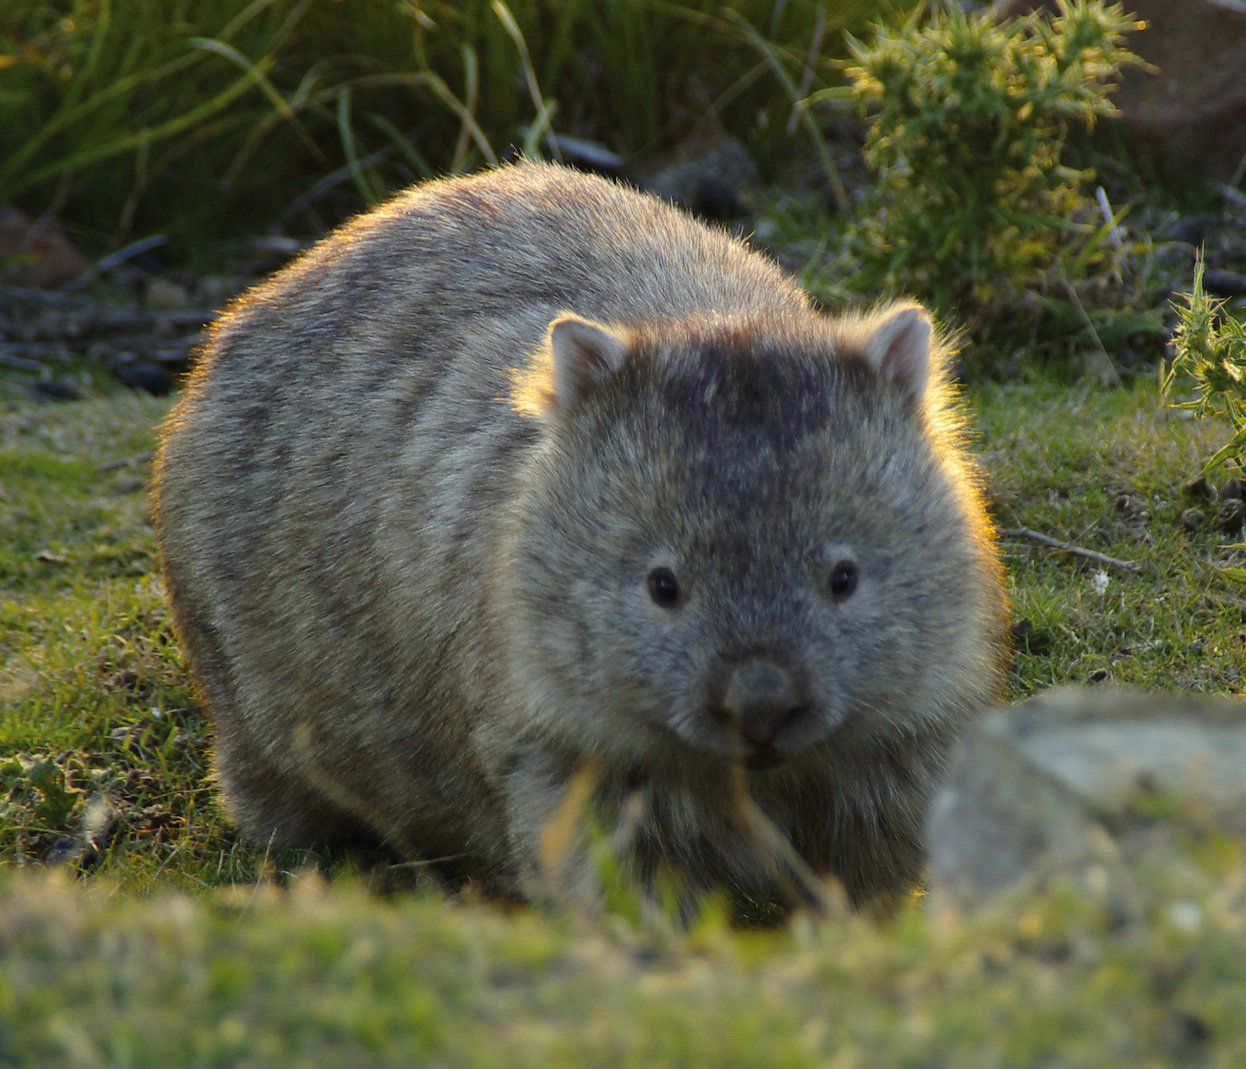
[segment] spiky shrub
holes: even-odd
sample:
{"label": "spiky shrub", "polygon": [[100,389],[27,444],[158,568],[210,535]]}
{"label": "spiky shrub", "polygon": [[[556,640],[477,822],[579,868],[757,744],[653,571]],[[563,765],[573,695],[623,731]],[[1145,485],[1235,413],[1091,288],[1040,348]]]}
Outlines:
{"label": "spiky shrub", "polygon": [[851,41],[853,64],[847,68],[851,96],[870,116],[865,155],[877,178],[858,221],[850,227],[847,246],[857,289],[915,292],[974,328],[1004,320],[1020,301],[1032,309],[1050,291],[1061,297],[1059,280],[1082,278],[1115,252],[1115,219],[1104,219],[1086,189],[1091,175],[1068,165],[1064,150],[1070,133],[1116,111],[1109,97],[1122,66],[1141,62],[1122,42],[1137,25],[1118,5],[1095,0],[1059,0],[1057,14],[1038,12],[1001,22],[952,4],[921,21],[916,15],[896,29],[880,27],[870,42]]}
{"label": "spiky shrub", "polygon": [[[1203,473],[1209,475],[1226,469],[1238,476],[1246,475],[1246,321],[1229,313],[1226,300],[1209,297],[1203,289],[1203,265],[1201,261],[1196,266],[1192,290],[1173,305],[1179,319],[1171,340],[1173,357],[1164,370],[1161,389],[1174,407],[1190,410],[1200,417],[1226,419],[1233,430],[1231,438],[1206,461]],[[1182,401],[1172,400],[1179,383],[1193,383],[1192,398]],[[1246,569],[1237,569],[1242,579],[1246,581]]]}

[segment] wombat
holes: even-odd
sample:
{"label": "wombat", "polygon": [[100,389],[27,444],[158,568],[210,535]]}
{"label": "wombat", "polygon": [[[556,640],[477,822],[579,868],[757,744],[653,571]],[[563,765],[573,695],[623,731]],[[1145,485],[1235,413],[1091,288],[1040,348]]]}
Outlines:
{"label": "wombat", "polygon": [[566,821],[566,797],[580,797],[641,884],[672,871],[691,889],[725,888],[742,909],[801,901],[809,877],[836,877],[857,904],[894,898],[920,878],[922,813],[952,737],[1001,691],[1005,614],[997,550],[945,377],[946,354],[922,308],[906,302],[843,318],[827,317],[765,257],[655,198],[559,166],[526,162],[420,185],[354,220],[236,303],[220,320],[163,432],[156,479],[159,547],[175,628],[216,727],[215,770],[229,810],[250,837],[283,845],[379,841],[407,856],[456,859],[488,886],[527,896],[555,862],[561,889],[593,887],[583,832],[554,859],[547,828]]}

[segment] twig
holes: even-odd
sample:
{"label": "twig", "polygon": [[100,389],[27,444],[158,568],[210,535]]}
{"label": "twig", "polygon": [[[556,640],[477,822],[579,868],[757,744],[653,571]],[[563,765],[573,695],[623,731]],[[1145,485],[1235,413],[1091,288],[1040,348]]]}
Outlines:
{"label": "twig", "polygon": [[1142,567],[1138,563],[1111,557],[1077,545],[1056,539],[1048,535],[1023,527],[1017,528],[1003,528],[998,531],[1000,537],[1018,539],[1028,539],[1057,550],[1074,554],[1095,561],[1104,565],[1135,573],[1142,572]]}
{"label": "twig", "polygon": [[157,234],[133,242],[102,258],[65,284],[62,288],[65,292],[70,292],[81,288],[101,275],[130,260],[167,243],[167,237]]}
{"label": "twig", "polygon": [[[1223,198],[1232,205],[1240,209],[1246,208],[1246,196],[1232,184],[1217,184],[1217,188]],[[1242,158],[1246,162],[1246,155]],[[1241,177],[1240,172],[1237,177]],[[1239,164],[1239,173],[1241,168]]]}
{"label": "twig", "polygon": [[122,468],[135,464],[147,463],[153,460],[154,456],[153,452],[146,452],[135,456],[120,458],[95,465],[94,472],[103,473]]}
{"label": "twig", "polygon": [[1,346],[0,351],[0,365],[31,371],[42,371],[44,365],[37,361],[24,358],[13,354],[9,346]]}

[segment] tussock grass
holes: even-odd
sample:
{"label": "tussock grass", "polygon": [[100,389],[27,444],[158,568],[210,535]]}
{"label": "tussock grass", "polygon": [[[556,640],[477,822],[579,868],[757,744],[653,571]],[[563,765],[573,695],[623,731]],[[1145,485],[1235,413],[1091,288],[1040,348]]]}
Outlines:
{"label": "tussock grass", "polygon": [[[0,1064],[18,1066],[841,1066],[980,1066],[1245,1065],[1242,843],[1201,835],[1186,855],[1156,857],[1131,887],[1091,882],[1007,900],[974,917],[932,913],[916,902],[887,924],[842,914],[766,932],[732,930],[714,903],[686,933],[623,888],[611,888],[609,914],[592,920],[445,896],[409,876],[242,842],[224,820],[208,777],[210,734],[167,631],[146,493],[154,426],[169,403],[119,391],[84,370],[75,375],[89,401],[37,406],[0,370]],[[190,243],[269,225],[280,211],[314,229],[414,178],[499,157],[512,145],[538,149],[546,132],[585,134],[634,154],[654,150],[702,111],[750,138],[759,153],[803,130],[833,183],[834,166],[809,111],[791,108],[817,90],[835,35],[877,4],[792,2],[594,4],[588,0],[389,4],[224,0],[207,11],[184,0],[68,0],[61,14],[34,0],[14,0],[0,14],[0,198],[58,210],[101,243],[159,229]],[[1015,698],[1056,683],[1101,681],[1242,693],[1246,600],[1223,571],[1241,560],[1210,506],[1181,493],[1232,431],[1224,417],[1189,421],[1163,407],[1153,382],[1070,386],[1068,371],[1029,364],[971,391],[994,511],[1002,527],[1033,529],[1139,566],[1124,572],[1017,536],[1003,542],[1016,617],[1028,622],[1016,653]],[[835,297],[843,280],[816,279],[820,252],[811,258],[813,287]],[[809,232],[832,233],[820,215]]]}
{"label": "tussock grass", "polygon": [[[171,642],[159,585],[145,489],[154,423],[168,408],[165,401],[117,392],[76,404],[16,408],[0,415],[0,519],[8,536],[0,545],[0,813],[0,858],[25,865],[59,840],[80,833],[93,799],[104,799],[115,812],[115,825],[89,864],[129,889],[245,881],[293,861],[238,842],[224,822],[207,779],[209,733]],[[1016,655],[1016,697],[1059,682],[1112,681],[1150,687],[1242,692],[1244,598],[1219,569],[1238,552],[1208,514],[1206,526],[1190,531],[1179,519],[1191,506],[1181,491],[1213,449],[1223,426],[1180,418],[1162,405],[1155,385],[1142,379],[1120,388],[1073,391],[1051,378],[1028,383],[983,385],[974,392],[982,453],[991,477],[994,512],[1004,528],[1031,528],[1141,566],[1137,573],[1119,571],[1018,538],[1004,541],[1015,615],[1030,622]]]}
{"label": "tussock grass", "polygon": [[[1150,864],[1131,886],[1048,888],[963,917],[928,914],[916,901],[888,924],[840,914],[767,932],[734,931],[712,906],[688,933],[614,888],[611,913],[592,920],[446,897],[424,885],[390,897],[364,891],[388,874],[240,842],[224,821],[206,776],[209,734],[167,635],[144,491],[154,423],[168,402],[112,391],[72,405],[10,405],[0,422],[0,584],[0,1064],[16,1066],[662,1066],[1086,1066],[1196,1062],[1226,1069],[1246,1059],[1241,1013],[1242,844],[1203,836]],[[1224,433],[1224,426],[1176,418],[1149,382],[1079,392],[1036,374],[1030,382],[983,386],[973,393],[997,516],[1006,524],[1037,528],[1143,565],[1100,586],[1094,565],[1020,541],[1005,545],[1016,611],[1034,626],[1017,658],[1016,695],[1105,672],[1123,682],[1241,692],[1241,593],[1217,572],[1227,537],[1176,527],[1181,487]],[[303,866],[328,865],[329,887]]]}
{"label": "tussock grass", "polygon": [[[1246,1060],[1239,994],[1246,977],[1246,962],[1239,950],[1241,896],[1212,896],[1196,907],[1216,881],[1157,881],[1140,908],[1123,914],[1115,897],[1056,889],[1040,902],[1005,906],[974,918],[908,916],[884,930],[851,916],[776,932],[736,933],[711,918],[684,934],[652,932],[414,896],[382,902],[340,881],[329,893],[316,878],[300,873],[284,894],[270,887],[209,896],[112,897],[104,884],[83,891],[62,880],[0,878],[0,1063],[16,1067],[317,1066],[651,1067],[706,1065],[750,1067],[893,1066],[1100,1069],[1106,1065],[1195,1064],[1227,1069]],[[1218,875],[1223,887],[1242,880],[1240,857]]]}
{"label": "tussock grass", "polygon": [[51,208],[99,244],[158,231],[179,240],[183,255],[222,235],[246,235],[280,220],[315,231],[416,179],[493,162],[515,149],[547,154],[547,132],[590,137],[630,156],[655,153],[707,118],[749,140],[765,162],[791,141],[792,96],[777,88],[776,74],[791,86],[817,90],[831,74],[830,60],[843,31],[889,10],[863,0],[746,0],[727,11],[711,0],[598,3],[588,0],[435,0],[431,2],[314,3],[295,0],[226,0],[206,6],[187,0],[73,0],[58,11],[43,0],[9,0],[0,16],[0,203],[15,200],[33,212]]}
{"label": "tussock grass", "polygon": [[1113,682],[1152,688],[1242,693],[1246,642],[1246,597],[1222,575],[1221,566],[1237,558],[1236,536],[1216,526],[1214,505],[1205,505],[1199,529],[1187,529],[1181,516],[1200,504],[1183,493],[1225,432],[1222,421],[1193,422],[1165,407],[1155,383],[1142,378],[1113,389],[1068,386],[1046,378],[1027,384],[982,384],[974,394],[997,519],[1003,528],[1030,528],[1141,567],[1136,575],[1015,537],[1004,541],[1015,617],[1032,624],[1017,653],[1017,696],[1057,683]]}

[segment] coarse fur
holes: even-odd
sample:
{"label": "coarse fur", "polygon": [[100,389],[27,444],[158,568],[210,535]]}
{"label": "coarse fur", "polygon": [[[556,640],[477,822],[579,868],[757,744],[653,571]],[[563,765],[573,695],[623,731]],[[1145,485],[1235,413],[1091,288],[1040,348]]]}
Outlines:
{"label": "coarse fur", "polygon": [[[163,433],[156,482],[159,547],[176,630],[216,727],[215,772],[234,818],[257,841],[296,844],[380,840],[406,856],[459,858],[494,886],[526,892],[540,888],[543,836],[575,777],[590,769],[594,813],[609,825],[631,814],[625,860],[643,880],[673,869],[694,889],[725,886],[743,908],[799,899],[800,871],[839,878],[857,903],[894,897],[919,879],[921,814],[950,742],[969,717],[999,699],[1006,618],[997,555],[928,316],[911,303],[840,318],[824,317],[770,261],[654,198],[556,166],[526,163],[420,185],[353,221],[236,303],[221,319]],[[580,843],[562,862],[564,887],[591,887]]]}

